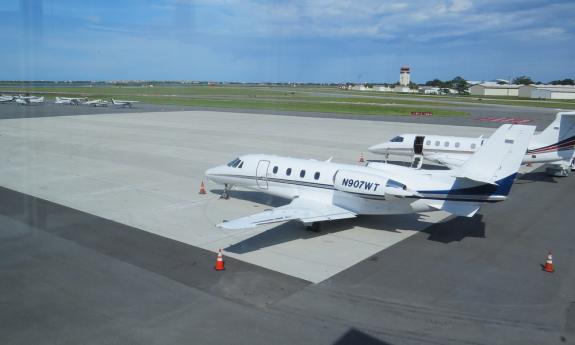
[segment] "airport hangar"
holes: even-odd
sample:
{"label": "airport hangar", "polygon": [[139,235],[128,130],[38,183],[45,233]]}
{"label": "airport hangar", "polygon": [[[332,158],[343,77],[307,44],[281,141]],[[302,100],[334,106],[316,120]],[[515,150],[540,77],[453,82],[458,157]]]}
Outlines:
{"label": "airport hangar", "polygon": [[[476,136],[490,134],[494,128],[451,126],[449,118],[436,125],[348,119],[206,111],[139,112],[104,109],[101,114],[0,119],[1,247],[0,342],[13,344],[72,343],[214,343],[418,344],[571,343],[575,326],[575,270],[567,264],[574,261],[572,219],[574,179],[551,179],[532,166],[516,184],[508,202],[486,206],[473,219],[453,218],[442,212],[418,215],[362,218],[330,224],[319,234],[306,232],[297,222],[238,232],[226,232],[213,226],[224,219],[244,215],[287,202],[250,192],[234,191],[230,200],[219,200],[220,186],[208,185],[208,195],[196,193],[206,168],[229,161],[241,153],[264,152],[310,158],[354,162],[365,148],[399,133],[414,132]],[[539,269],[549,248],[555,252],[558,270],[550,276]],[[215,250],[225,249],[227,271],[214,272]]]}

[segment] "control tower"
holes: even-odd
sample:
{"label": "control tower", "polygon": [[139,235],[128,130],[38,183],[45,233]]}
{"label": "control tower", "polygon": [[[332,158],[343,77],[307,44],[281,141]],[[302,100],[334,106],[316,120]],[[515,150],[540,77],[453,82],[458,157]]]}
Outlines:
{"label": "control tower", "polygon": [[400,77],[399,82],[400,86],[405,86],[405,87],[409,86],[410,80],[410,68],[407,66],[403,66],[400,70]]}

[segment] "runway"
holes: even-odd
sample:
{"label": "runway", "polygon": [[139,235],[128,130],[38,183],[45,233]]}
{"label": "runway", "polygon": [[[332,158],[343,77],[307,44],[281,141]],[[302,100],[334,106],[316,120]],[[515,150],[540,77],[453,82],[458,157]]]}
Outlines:
{"label": "runway", "polygon": [[[338,162],[354,163],[365,148],[399,133],[419,131],[425,134],[453,133],[468,136],[490,135],[492,128],[439,125],[418,125],[407,123],[212,111],[195,111],[138,112],[1,119],[0,124],[0,229],[0,274],[1,280],[0,343],[22,343],[188,343],[191,338],[207,343],[286,344],[313,343],[322,344],[449,344],[570,343],[575,331],[575,270],[566,263],[575,262],[571,211],[575,183],[572,178],[551,179],[536,171],[526,174],[515,186],[508,202],[483,207],[474,219],[450,218],[440,211],[426,215],[367,217],[330,224],[321,234],[307,233],[298,222],[231,234],[213,226],[224,219],[250,214],[287,201],[236,190],[230,200],[218,200],[219,186],[208,184],[208,196],[196,194],[206,168],[232,160],[239,154],[263,152],[327,160],[326,151]],[[556,274],[546,275],[538,266],[551,248],[559,264]],[[224,247],[227,260],[226,272],[213,272],[214,251]]]}

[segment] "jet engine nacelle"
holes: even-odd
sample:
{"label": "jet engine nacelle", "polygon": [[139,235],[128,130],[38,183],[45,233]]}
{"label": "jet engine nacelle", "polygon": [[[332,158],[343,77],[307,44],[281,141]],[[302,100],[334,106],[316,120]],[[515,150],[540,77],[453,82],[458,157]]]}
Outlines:
{"label": "jet engine nacelle", "polygon": [[412,191],[408,190],[406,186],[394,180],[381,176],[356,172],[347,170],[338,170],[334,177],[334,188],[339,191],[350,193],[385,197],[385,195],[399,196],[402,197],[415,195]]}

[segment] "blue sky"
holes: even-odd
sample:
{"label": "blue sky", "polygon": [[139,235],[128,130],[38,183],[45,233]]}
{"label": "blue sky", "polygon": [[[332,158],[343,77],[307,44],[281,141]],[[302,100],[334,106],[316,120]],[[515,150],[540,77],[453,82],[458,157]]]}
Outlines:
{"label": "blue sky", "polygon": [[435,78],[448,79],[460,75],[469,80],[481,80],[528,75],[540,81],[575,77],[575,1],[513,0],[311,0],[279,1],[241,0],[167,0],[161,1],[111,0],[1,0],[0,5],[0,30],[3,34],[0,49],[0,79],[91,80],[117,80],[134,79],[297,82],[391,82],[397,80],[401,65],[411,65],[413,81],[422,82]]}

